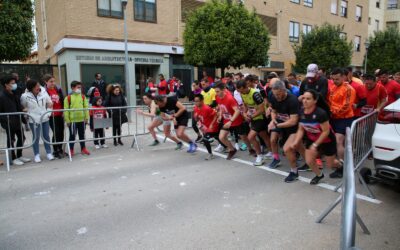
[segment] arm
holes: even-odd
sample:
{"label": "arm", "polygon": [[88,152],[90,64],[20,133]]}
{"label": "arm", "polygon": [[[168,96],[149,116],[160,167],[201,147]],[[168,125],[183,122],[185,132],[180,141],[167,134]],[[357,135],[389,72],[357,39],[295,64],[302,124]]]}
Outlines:
{"label": "arm", "polygon": [[264,98],[263,97],[260,92],[255,92],[253,96],[253,98],[256,104],[257,104],[256,108],[256,112],[249,118],[252,119],[254,117],[264,114],[265,112]]}
{"label": "arm", "polygon": [[234,121],[238,118],[240,114],[240,110],[239,110],[238,106],[233,106],[234,113],[232,117],[224,126],[224,128],[228,129],[229,128],[231,127],[233,121]]}
{"label": "arm", "polygon": [[285,128],[292,127],[296,125],[297,125],[299,117],[297,114],[290,114],[290,116],[289,120],[286,121],[282,123],[276,123],[276,127],[279,128]]}
{"label": "arm", "polygon": [[185,106],[180,102],[179,101],[176,103],[176,107],[180,108],[179,109],[177,113],[175,113],[174,117],[178,117],[182,115],[186,110]]}
{"label": "arm", "polygon": [[348,88],[346,92],[344,97],[345,101],[344,105],[340,104],[338,104],[334,102],[330,104],[332,114],[337,115],[344,114],[342,113],[347,113],[352,107],[352,103],[354,102],[354,98],[352,96],[352,89]]}
{"label": "arm", "polygon": [[312,144],[315,145],[317,147],[322,144],[325,139],[329,136],[330,130],[329,121],[324,121],[326,122],[320,123],[320,124],[322,131],[320,137]]}

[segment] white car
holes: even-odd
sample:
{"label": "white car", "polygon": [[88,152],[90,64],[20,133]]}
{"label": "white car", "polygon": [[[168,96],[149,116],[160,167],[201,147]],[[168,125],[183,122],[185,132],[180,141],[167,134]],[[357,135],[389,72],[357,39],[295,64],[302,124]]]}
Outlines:
{"label": "white car", "polygon": [[372,138],[372,142],[374,161],[376,172],[376,177],[386,182],[390,183],[399,184],[400,182],[400,99],[399,99],[386,107],[380,112],[374,133]]}

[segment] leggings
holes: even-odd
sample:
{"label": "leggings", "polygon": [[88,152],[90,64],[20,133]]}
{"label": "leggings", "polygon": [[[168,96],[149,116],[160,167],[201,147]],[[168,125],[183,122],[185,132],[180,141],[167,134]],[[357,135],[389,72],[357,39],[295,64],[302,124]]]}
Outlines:
{"label": "leggings", "polygon": [[192,112],[192,127],[194,131],[198,134],[199,134],[199,129],[198,129],[196,120],[194,118],[194,112]]}
{"label": "leggings", "polygon": [[[121,125],[115,124],[113,126],[113,136],[120,136],[121,134]],[[114,138],[114,141],[118,140],[116,139],[121,140],[121,137],[116,137],[118,138]]]}
{"label": "leggings", "polygon": [[223,144],[219,139],[219,133],[217,132],[213,133],[205,133],[203,141],[205,146],[209,154],[212,154],[212,148],[211,150],[210,140],[213,138],[217,140],[225,149],[226,147],[227,146]]}

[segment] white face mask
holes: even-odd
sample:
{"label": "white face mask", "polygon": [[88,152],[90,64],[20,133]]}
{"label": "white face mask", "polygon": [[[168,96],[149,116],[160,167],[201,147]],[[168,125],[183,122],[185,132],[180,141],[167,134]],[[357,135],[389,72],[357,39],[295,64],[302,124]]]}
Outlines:
{"label": "white face mask", "polygon": [[15,91],[17,88],[17,84],[15,83],[11,85],[12,91]]}
{"label": "white face mask", "polygon": [[81,94],[81,89],[76,89],[74,92],[78,94]]}

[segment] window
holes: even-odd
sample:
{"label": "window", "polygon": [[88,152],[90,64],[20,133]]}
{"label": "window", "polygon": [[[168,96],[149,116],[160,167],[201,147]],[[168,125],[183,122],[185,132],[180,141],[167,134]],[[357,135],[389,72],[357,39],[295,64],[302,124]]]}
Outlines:
{"label": "window", "polygon": [[300,0],[289,0],[293,3],[295,3],[300,4]]}
{"label": "window", "polygon": [[307,24],[303,24],[303,34],[306,35],[311,32],[312,28],[312,26]]}
{"label": "window", "polygon": [[358,52],[360,51],[360,49],[361,37],[359,36],[355,36],[354,41],[354,50]]}
{"label": "window", "polygon": [[336,16],[337,12],[337,0],[331,0],[331,14],[335,14]]}
{"label": "window", "polygon": [[304,0],[304,6],[311,7],[313,7],[313,0]]}
{"label": "window", "polygon": [[277,31],[278,27],[277,23],[277,19],[276,17],[272,17],[258,14],[261,20],[268,29],[269,33],[273,36],[277,36]]}
{"label": "window", "polygon": [[340,38],[344,40],[347,40],[347,33],[344,32],[340,32]]}
{"label": "window", "polygon": [[398,22],[386,22],[386,27],[387,29],[392,28],[393,28],[397,29],[398,27]]}
{"label": "window", "polygon": [[377,0],[376,3],[376,8],[380,8],[380,0]]}
{"label": "window", "polygon": [[156,0],[135,0],[134,13],[134,19],[138,21],[152,22],[156,22],[157,21],[156,4]]}
{"label": "window", "polygon": [[347,17],[347,9],[348,5],[347,1],[342,0],[341,3],[341,5],[340,16],[345,17]]}
{"label": "window", "polygon": [[292,42],[299,42],[299,23],[295,22],[290,22],[289,33],[289,41]]}
{"label": "window", "polygon": [[380,24],[379,20],[375,20],[375,31],[379,31],[379,24]]}
{"label": "window", "polygon": [[123,13],[121,0],[99,0],[97,1],[98,7],[98,16],[110,17],[121,18],[123,17]]}
{"label": "window", "polygon": [[388,0],[387,10],[388,9],[397,9],[398,7],[398,1],[396,0]]}
{"label": "window", "polygon": [[356,6],[356,20],[357,22],[361,22],[362,20],[362,7],[360,6]]}

